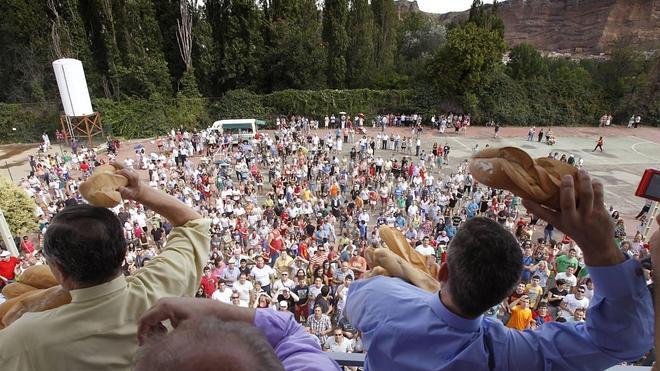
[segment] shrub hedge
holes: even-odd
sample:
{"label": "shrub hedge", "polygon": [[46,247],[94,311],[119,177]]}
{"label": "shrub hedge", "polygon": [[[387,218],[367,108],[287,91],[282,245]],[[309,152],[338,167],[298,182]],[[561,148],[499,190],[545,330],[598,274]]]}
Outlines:
{"label": "shrub hedge", "polygon": [[[606,112],[599,98],[586,86],[569,80],[553,82],[534,80],[517,81],[501,73],[493,82],[476,93],[451,102],[428,89],[404,90],[377,90],[365,89],[343,90],[285,90],[263,95],[242,89],[230,91],[220,98],[156,98],[146,99],[130,98],[121,100],[95,99],[92,104],[101,114],[104,128],[109,134],[127,139],[160,135],[172,128],[204,128],[217,119],[253,117],[266,120],[272,128],[276,115],[298,114],[320,118],[327,114],[345,111],[352,115],[362,111],[369,119],[380,113],[421,113],[427,119],[435,113],[468,111],[472,113],[475,124],[483,123],[491,119],[510,125],[596,125],[600,115]],[[40,140],[40,133],[44,131],[53,132],[59,127],[60,106],[54,102],[36,104],[0,104],[0,143],[32,142]],[[654,117],[644,117],[645,123],[658,126],[658,120]]]}

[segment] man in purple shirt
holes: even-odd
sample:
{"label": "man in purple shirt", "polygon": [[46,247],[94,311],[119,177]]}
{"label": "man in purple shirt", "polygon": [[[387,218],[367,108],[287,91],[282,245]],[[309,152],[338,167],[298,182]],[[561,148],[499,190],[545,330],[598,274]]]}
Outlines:
{"label": "man in purple shirt", "polygon": [[[289,312],[279,312],[268,309],[256,309],[239,307],[204,299],[182,298],[166,298],[161,300],[144,314],[138,324],[138,340],[142,348],[138,353],[135,371],[200,370],[221,370],[225,369],[259,371],[299,370],[306,371],[324,371],[339,370],[339,366],[323,352],[315,341],[294,318]],[[175,330],[165,336],[167,330],[161,323],[168,319]]]}

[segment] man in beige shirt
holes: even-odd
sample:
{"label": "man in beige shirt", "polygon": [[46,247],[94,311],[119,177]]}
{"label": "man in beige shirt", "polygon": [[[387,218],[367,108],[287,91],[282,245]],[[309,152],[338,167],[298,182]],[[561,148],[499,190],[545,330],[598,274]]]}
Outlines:
{"label": "man in beige shirt", "polygon": [[68,207],[54,217],[45,235],[43,252],[55,276],[63,287],[70,290],[72,302],[56,309],[38,313],[28,313],[0,332],[0,368],[6,370],[128,370],[132,367],[134,355],[137,349],[137,322],[141,315],[163,296],[193,296],[199,286],[203,266],[207,262],[210,245],[210,221],[202,219],[198,213],[172,197],[142,184],[134,172],[124,169],[118,172],[129,180],[127,187],[118,188],[123,198],[136,201],[168,219],[174,227],[162,252],[132,276],[124,277],[121,267],[126,253],[126,242],[123,237],[121,224],[116,216],[108,209],[84,205]]}

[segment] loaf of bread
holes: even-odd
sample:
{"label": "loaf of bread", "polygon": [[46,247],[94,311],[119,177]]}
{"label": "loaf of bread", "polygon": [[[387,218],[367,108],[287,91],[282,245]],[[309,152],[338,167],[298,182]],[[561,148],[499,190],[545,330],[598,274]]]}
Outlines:
{"label": "loaf of bread", "polygon": [[17,297],[27,292],[37,290],[35,287],[18,282],[14,282],[7,285],[2,289],[2,294],[5,298],[10,299]]}
{"label": "loaf of bread", "polygon": [[435,293],[440,290],[440,285],[436,278],[437,276],[437,264],[428,264],[425,257],[413,250],[412,248],[400,231],[388,226],[381,226],[379,230],[380,235],[387,248],[379,248],[377,249],[369,248],[365,250],[365,257],[371,269],[368,273],[367,277],[382,275],[393,277],[397,277],[409,282],[414,285],[427,291]]}
{"label": "loaf of bread", "polygon": [[58,285],[59,283],[54,276],[49,266],[47,265],[36,265],[28,268],[18,277],[17,281],[23,284],[39,289],[46,289]]}
{"label": "loaf of bread", "polygon": [[56,308],[71,302],[71,298],[69,291],[58,285],[48,289],[31,291],[11,300],[15,300],[2,317],[2,324],[6,327],[18,319],[24,314],[28,312],[40,312]]}
{"label": "loaf of bread", "polygon": [[524,199],[529,199],[557,210],[559,209],[559,192],[562,176],[571,175],[577,183],[577,169],[573,166],[563,162],[548,158],[533,159],[524,151],[515,147],[502,147],[500,148],[487,148],[474,155],[469,164],[469,169],[477,181],[491,187],[508,190]]}
{"label": "loaf of bread", "polygon": [[125,177],[117,174],[114,166],[110,165],[101,165],[96,167],[92,175],[84,182],[80,186],[80,191],[83,197],[91,204],[95,206],[112,208],[119,204],[122,199],[120,193],[116,190],[121,186],[126,186],[128,182]]}

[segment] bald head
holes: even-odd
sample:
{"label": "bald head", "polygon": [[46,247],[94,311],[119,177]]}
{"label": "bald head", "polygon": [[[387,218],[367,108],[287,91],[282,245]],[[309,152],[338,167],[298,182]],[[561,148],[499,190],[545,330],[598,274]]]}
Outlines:
{"label": "bald head", "polygon": [[169,334],[152,338],[139,350],[134,371],[277,371],[284,370],[274,351],[261,331],[249,324],[242,322],[226,322],[210,317],[185,321]]}

